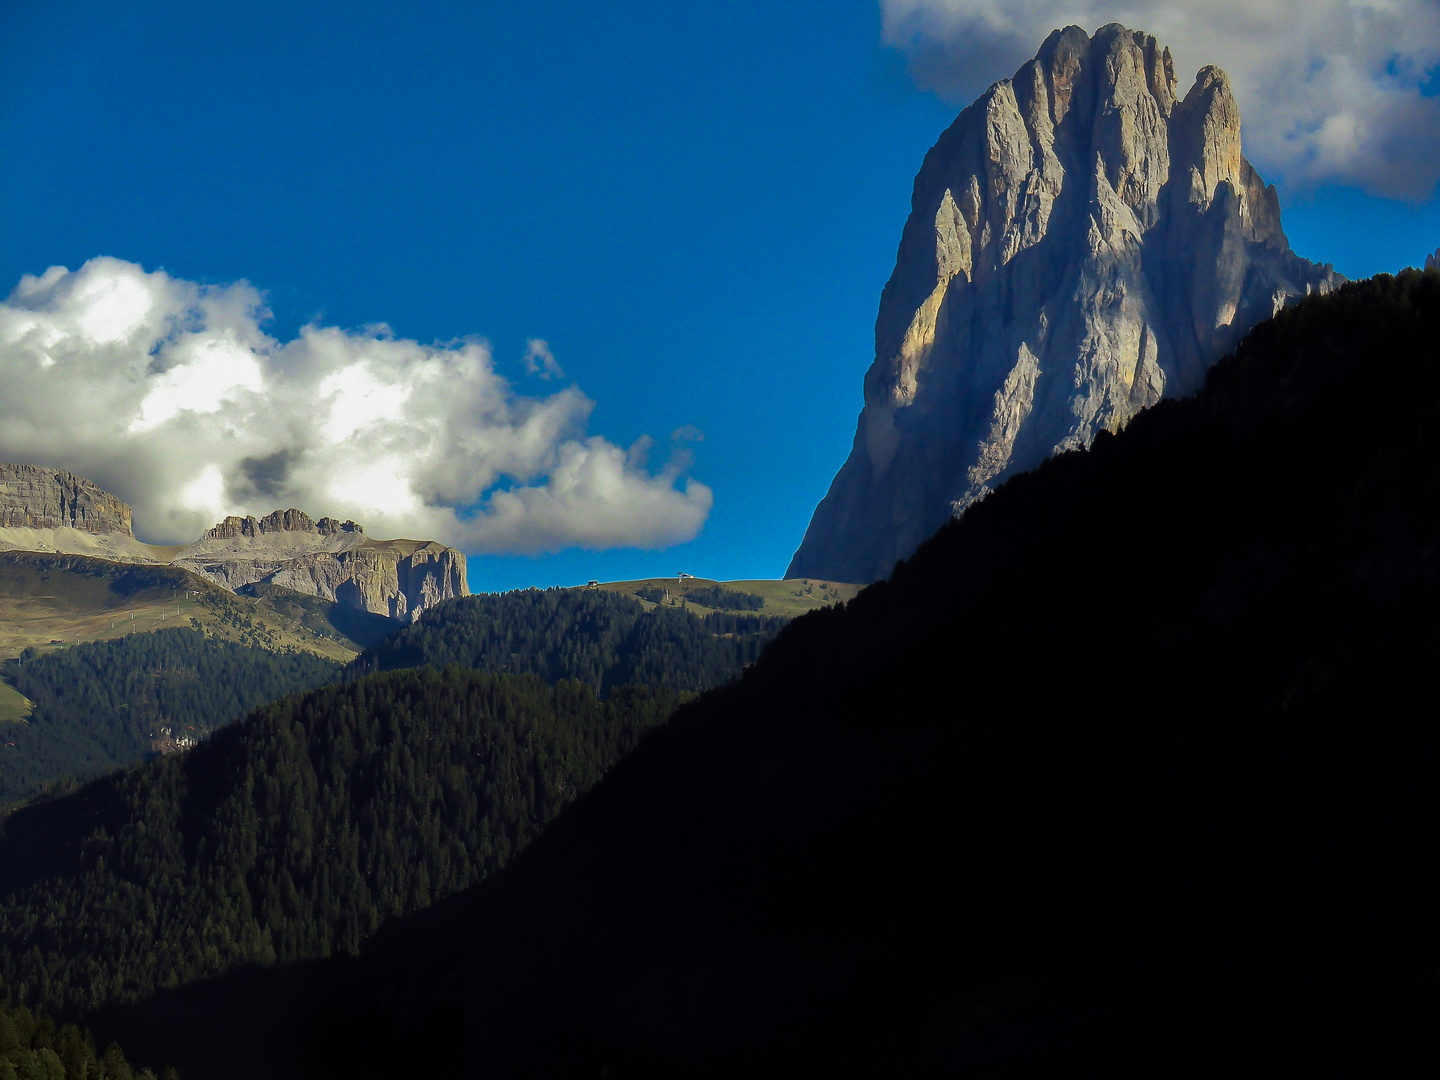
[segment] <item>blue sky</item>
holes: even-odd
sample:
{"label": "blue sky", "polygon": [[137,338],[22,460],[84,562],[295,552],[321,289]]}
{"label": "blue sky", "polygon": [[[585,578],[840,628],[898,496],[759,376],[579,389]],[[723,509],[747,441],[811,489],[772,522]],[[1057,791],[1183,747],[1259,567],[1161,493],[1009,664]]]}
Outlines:
{"label": "blue sky", "polygon": [[[489,343],[489,362],[520,397],[544,398],[573,383],[594,404],[591,412],[567,398],[574,445],[632,450],[626,474],[644,495],[665,480],[671,432],[691,426],[704,436],[673,445],[686,475],[714,493],[698,537],[669,547],[471,557],[471,587],[477,590],[687,572],[722,578],[779,577],[852,440],[880,290],[891,270],[915,171],[958,107],[911,77],[913,54],[890,45],[875,2],[735,3],[721,5],[619,4],[9,4],[0,9],[0,290],[3,295],[28,275],[106,255],[196,286],[220,311],[241,279],[263,292],[269,338],[291,343],[307,324],[343,328],[349,348],[380,321],[398,338],[427,345],[475,336]],[[1433,191],[1398,202],[1314,178],[1283,193],[1285,226],[1295,250],[1354,277],[1417,263],[1440,243],[1440,208]],[[526,375],[525,355],[532,339],[543,339],[564,377]],[[701,504],[695,488],[673,524],[646,535],[663,544]],[[986,82],[1010,75],[1014,65],[968,75]],[[499,488],[528,484],[520,467]]]}

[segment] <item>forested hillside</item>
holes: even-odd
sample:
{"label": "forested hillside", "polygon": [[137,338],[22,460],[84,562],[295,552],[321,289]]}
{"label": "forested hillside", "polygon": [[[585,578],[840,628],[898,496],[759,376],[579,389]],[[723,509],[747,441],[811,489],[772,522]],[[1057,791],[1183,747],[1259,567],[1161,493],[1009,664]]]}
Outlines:
{"label": "forested hillside", "polygon": [[197,749],[99,780],[68,797],[22,809],[6,820],[0,837],[0,964],[10,995],[53,1010],[88,1009],[108,1001],[132,1001],[247,961],[270,963],[353,952],[386,918],[418,910],[489,875],[534,837],[541,826],[670,714],[677,698],[666,690],[617,689],[602,703],[586,685],[563,679],[551,687],[533,677],[493,676],[453,667],[394,672],[312,691],[265,706],[241,724],[219,730]]}
{"label": "forested hillside", "polygon": [[55,650],[27,649],[18,660],[0,664],[0,674],[35,705],[28,722],[0,725],[0,809],[22,801],[49,785],[86,780],[115,767],[136,762],[161,750],[195,742],[267,701],[324,683],[338,670],[338,664],[310,652],[279,653],[209,637],[195,628],[174,628]]}
{"label": "forested hillside", "polygon": [[603,695],[618,686],[641,684],[697,692],[725,681],[751,663],[785,623],[784,618],[714,612],[702,617],[681,609],[659,608],[649,612],[635,599],[606,591],[569,589],[527,590],[464,597],[437,607],[362,654],[346,670],[357,674],[427,665],[443,666],[453,663],[486,671],[534,674],[547,681],[568,678],[579,679]]}
{"label": "forested hillside", "polygon": [[[189,744],[265,702],[327,681],[340,667],[314,653],[269,649],[227,641],[194,629],[175,628],[58,650],[27,649],[18,660],[0,665],[0,674],[36,706],[29,722],[0,728],[0,808],[16,805],[46,788],[82,781],[166,749]],[[604,696],[617,686],[651,685],[688,693],[718,685],[752,663],[786,620],[747,613],[712,612],[702,616],[676,608],[649,612],[635,599],[601,591],[528,590],[468,597],[444,604],[380,641],[345,669],[347,677],[410,667],[460,665],[485,671],[535,674],[548,682],[578,678]],[[273,605],[291,603],[295,619],[310,614],[296,605],[313,600],[271,589],[262,599]]]}

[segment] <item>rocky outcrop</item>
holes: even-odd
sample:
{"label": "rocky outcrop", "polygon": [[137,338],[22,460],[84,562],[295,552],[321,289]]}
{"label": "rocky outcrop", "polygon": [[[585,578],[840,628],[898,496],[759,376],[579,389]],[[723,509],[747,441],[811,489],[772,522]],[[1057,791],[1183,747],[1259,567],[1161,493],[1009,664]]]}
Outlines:
{"label": "rocky outcrop", "polygon": [[1427,271],[1432,271],[1440,269],[1440,248],[1435,253],[1427,256],[1424,269]]}
{"label": "rocky outcrop", "polygon": [[405,540],[379,541],[368,539],[358,524],[326,517],[316,521],[296,509],[273,512],[263,518],[228,517],[178,554],[174,562],[232,591],[263,582],[408,622],[441,601],[468,594],[465,558],[460,552],[437,543]]}
{"label": "rocky outcrop", "polygon": [[1006,478],[1066,449],[1086,447],[1101,429],[1114,431],[1159,398],[1198,390],[1206,371],[1251,327],[1297,297],[1337,286],[1337,274],[1293,255],[1281,229],[1278,199],[1241,154],[1239,113],[1224,71],[1206,66],[1181,98],[1169,53],[1148,36],[1111,24],[1090,37],[1076,26],[1051,34],[1035,58],[964,110],[927,156],[917,180],[894,271],[883,292],[876,324],[876,358],[865,379],[864,403],[851,453],[814,516],[786,575],[865,583],[884,576],[950,516],[959,514]]}
{"label": "rocky outcrop", "polygon": [[374,543],[335,551],[311,551],[288,558],[268,557],[263,551],[253,558],[181,557],[176,563],[233,592],[250,585],[266,583],[406,622],[413,621],[426,610],[447,599],[468,595],[465,558],[461,552],[437,543],[400,540]]}
{"label": "rocky outcrop", "polygon": [[[387,546],[359,549],[336,556],[333,565],[323,556],[309,556],[275,578],[275,583],[294,589],[314,581],[319,596],[333,590],[335,601],[404,621],[414,621],[423,611],[447,599],[468,594],[464,556],[453,549],[432,542],[418,545],[404,553]],[[345,577],[333,585],[322,578],[332,571],[332,565],[345,570]]]}
{"label": "rocky outcrop", "polygon": [[94,535],[113,533],[133,539],[131,508],[121,500],[105,491],[91,481],[66,470],[29,465],[0,464],[0,528],[45,530],[67,528]]}

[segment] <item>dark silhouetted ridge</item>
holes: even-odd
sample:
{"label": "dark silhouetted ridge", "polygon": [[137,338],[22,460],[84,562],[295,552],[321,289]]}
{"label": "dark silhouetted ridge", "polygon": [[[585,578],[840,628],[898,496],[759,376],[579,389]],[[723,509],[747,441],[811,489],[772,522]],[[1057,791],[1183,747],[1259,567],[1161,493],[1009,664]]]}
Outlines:
{"label": "dark silhouetted ridge", "polygon": [[801,1074],[1211,1075],[1343,1068],[1397,1075],[1440,1062],[1436,766],[1440,749],[1432,681],[1440,630],[1440,275],[1406,273],[1307,301],[1257,329],[1193,400],[1160,403],[1118,434],[1011,481],[845,608],[797,619],[739,685],[709,695],[652,736],[503,875],[473,895],[466,974],[469,1075],[610,1076]]}

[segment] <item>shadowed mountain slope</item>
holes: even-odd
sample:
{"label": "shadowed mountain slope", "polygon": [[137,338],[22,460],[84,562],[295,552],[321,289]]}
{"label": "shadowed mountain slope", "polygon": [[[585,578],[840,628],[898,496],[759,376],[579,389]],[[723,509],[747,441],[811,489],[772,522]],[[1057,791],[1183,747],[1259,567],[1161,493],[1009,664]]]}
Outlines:
{"label": "shadowed mountain slope", "polygon": [[1431,673],[1440,633],[1440,275],[1406,273],[1305,302],[1258,329],[1196,399],[1161,404],[1115,435],[1012,481],[844,609],[804,617],[782,633],[743,682],[701,700],[651,737],[501,878],[474,894],[466,987],[470,1075],[782,1074],[803,1071],[1210,1074],[1241,1061],[1252,1072],[1337,1066],[1401,1074],[1419,1057],[1439,1064],[1436,768],[1440,755]]}

